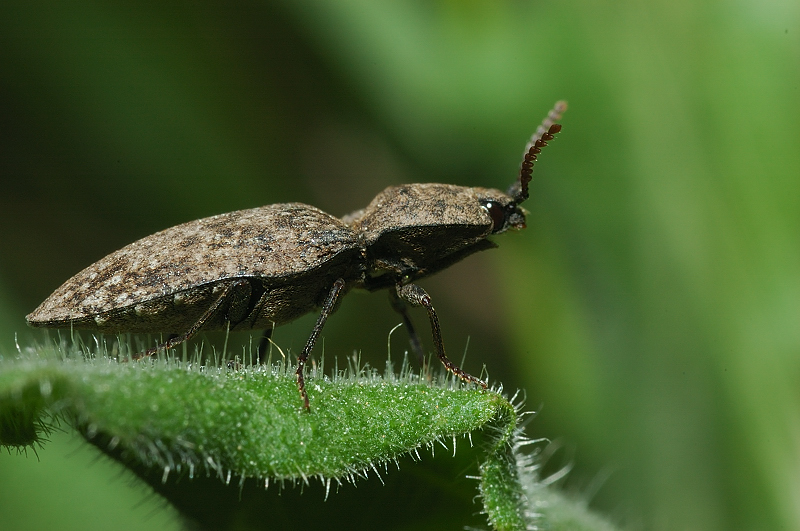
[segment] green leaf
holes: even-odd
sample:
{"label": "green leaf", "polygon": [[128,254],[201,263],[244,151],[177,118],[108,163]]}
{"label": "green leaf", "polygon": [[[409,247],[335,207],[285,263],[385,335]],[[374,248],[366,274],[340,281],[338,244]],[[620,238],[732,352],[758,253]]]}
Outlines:
{"label": "green leaf", "polygon": [[127,465],[201,528],[217,528],[223,524],[211,515],[225,512],[213,502],[229,498],[232,488],[241,497],[246,485],[290,482],[306,485],[316,477],[326,486],[326,498],[330,487],[381,472],[406,454],[419,455],[417,450],[441,443],[445,447],[459,436],[482,429],[484,452],[479,488],[486,515],[494,529],[528,529],[539,516],[529,506],[519,477],[526,470],[518,452],[521,441],[516,408],[498,391],[486,391],[456,384],[450,379],[422,379],[403,368],[399,376],[388,370],[383,376],[370,369],[336,371],[332,378],[313,371],[306,380],[312,411],[303,410],[293,370],[282,363],[246,367],[236,363],[206,363],[166,358],[123,364],[105,355],[63,356],[51,351],[32,352],[12,360],[0,360],[0,445],[19,448],[41,444],[53,425],[65,420],[98,448]]}

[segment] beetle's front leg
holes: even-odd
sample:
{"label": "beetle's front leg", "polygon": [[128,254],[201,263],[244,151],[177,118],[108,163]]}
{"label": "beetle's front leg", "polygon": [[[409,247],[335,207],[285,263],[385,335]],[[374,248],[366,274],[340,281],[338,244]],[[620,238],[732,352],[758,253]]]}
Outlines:
{"label": "beetle's front leg", "polygon": [[446,369],[463,380],[475,383],[486,389],[488,384],[464,371],[459,367],[451,362],[446,356],[442,339],[440,327],[437,315],[431,303],[430,297],[424,289],[415,284],[397,284],[396,289],[399,298],[415,306],[422,306],[427,310],[429,317],[435,346],[438,357]]}
{"label": "beetle's front leg", "polygon": [[304,409],[310,410],[308,395],[305,388],[304,375],[304,366],[328,317],[332,312],[340,295],[345,283],[344,279],[338,278],[334,283],[322,307],[316,323],[309,338],[303,350],[298,358],[298,366],[296,371],[298,388],[304,403]]}

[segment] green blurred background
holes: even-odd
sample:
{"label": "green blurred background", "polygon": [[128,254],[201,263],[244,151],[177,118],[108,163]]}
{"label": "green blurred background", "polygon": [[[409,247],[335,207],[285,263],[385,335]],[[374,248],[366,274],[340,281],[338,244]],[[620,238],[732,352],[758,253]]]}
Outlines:
{"label": "green blurred background", "polygon": [[[305,201],[338,216],[362,207],[386,185],[428,181],[504,188],[514,180],[526,140],[557,98],[570,101],[563,132],[541,157],[532,182],[528,230],[496,238],[501,248],[475,256],[424,282],[440,314],[450,356],[458,361],[468,342],[465,368],[476,373],[485,364],[492,379],[526,391],[529,409],[543,406],[528,435],[561,440],[566,452],[552,466],[575,463],[565,488],[586,494],[605,478],[591,505],[636,529],[800,529],[800,4],[795,0],[605,2],[571,1],[359,1],[62,3],[13,0],[0,5],[0,352],[13,356],[15,333],[23,346],[44,339],[25,326],[24,316],[69,276],[120,246],[174,224],[226,211],[285,201]],[[36,456],[0,455],[0,529],[146,529],[174,525],[173,515],[116,467],[69,435],[59,435]],[[382,294],[350,294],[324,331],[326,355],[344,357],[357,350],[374,365],[384,365],[388,330],[399,321]],[[296,352],[307,338],[313,315],[275,331],[278,344]],[[396,353],[406,347],[401,330],[391,338]]]}

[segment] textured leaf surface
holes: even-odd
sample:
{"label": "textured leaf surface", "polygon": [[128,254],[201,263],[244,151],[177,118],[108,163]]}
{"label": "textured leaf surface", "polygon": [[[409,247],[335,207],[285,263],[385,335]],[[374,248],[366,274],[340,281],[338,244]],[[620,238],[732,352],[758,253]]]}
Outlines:
{"label": "textured leaf surface", "polygon": [[282,365],[230,368],[224,364],[206,366],[173,359],[121,364],[104,356],[84,358],[37,354],[0,361],[0,445],[22,448],[43,443],[51,426],[65,420],[99,448],[131,468],[200,527],[218,527],[244,504],[231,502],[224,506],[198,500],[229,498],[230,484],[285,482],[306,484],[310,478],[318,478],[327,486],[378,472],[381,465],[440,442],[449,448],[456,437],[481,429],[483,454],[479,490],[487,518],[494,529],[528,529],[542,517],[529,493],[536,491],[535,471],[519,454],[520,435],[515,407],[500,393],[454,385],[449,381],[427,381],[409,373],[380,375],[370,369],[338,373],[333,379],[311,374],[307,381],[312,411],[303,410],[292,369],[287,371]]}
{"label": "textured leaf surface", "polygon": [[373,374],[359,378],[312,379],[309,385],[312,413],[303,412],[294,378],[279,368],[239,369],[197,367],[174,362],[120,364],[103,359],[88,361],[26,361],[6,365],[0,376],[0,399],[5,420],[2,444],[23,445],[35,442],[36,422],[45,410],[66,415],[89,437],[101,432],[110,437],[110,444],[132,451],[143,462],[172,470],[187,466],[248,477],[301,478],[312,476],[343,477],[440,438],[474,430],[490,420],[499,404],[507,403],[499,394],[477,390],[440,388],[408,379],[389,381]]}

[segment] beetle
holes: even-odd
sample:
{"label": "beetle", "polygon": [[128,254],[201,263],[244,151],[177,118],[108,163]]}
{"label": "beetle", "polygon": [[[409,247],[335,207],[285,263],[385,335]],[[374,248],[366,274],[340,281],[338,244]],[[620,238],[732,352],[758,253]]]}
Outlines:
{"label": "beetle", "polygon": [[462,370],[446,357],[437,316],[428,293],[414,282],[448,267],[475,252],[497,246],[487,236],[525,227],[525,212],[519,205],[528,198],[528,187],[537,155],[562,127],[555,123],[566,109],[566,103],[558,101],[526,146],[518,180],[505,193],[495,189],[439,184],[411,184],[386,188],[365,208],[340,219],[309,205],[298,203],[275,204],[213,216],[178,225],[139,240],[103,258],[70,278],[25,319],[32,327],[89,329],[107,333],[170,333],[175,335],[150,349],[132,356],[136,360],[179,345],[202,330],[265,329],[266,339],[275,325],[287,323],[320,307],[320,314],[298,359],[296,379],[305,410],[309,410],[309,398],[305,388],[304,367],[324,325],[343,295],[352,289],[390,290],[393,308],[401,314],[409,332],[412,349],[422,361],[421,344],[408,315],[407,305],[424,307],[428,315],[437,356],[446,369],[464,381],[487,388],[486,383]]}

